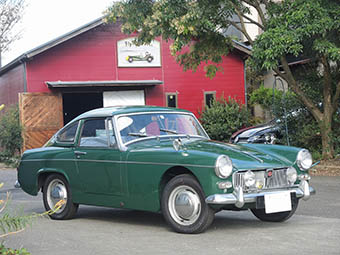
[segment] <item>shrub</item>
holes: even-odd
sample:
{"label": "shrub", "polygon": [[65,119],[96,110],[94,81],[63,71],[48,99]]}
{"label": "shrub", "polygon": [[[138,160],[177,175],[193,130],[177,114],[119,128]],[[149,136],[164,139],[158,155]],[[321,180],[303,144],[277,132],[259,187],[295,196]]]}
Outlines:
{"label": "shrub", "polygon": [[24,248],[17,250],[19,249],[15,249],[7,248],[2,244],[0,244],[0,254],[3,255],[29,255],[30,253]]}
{"label": "shrub", "polygon": [[294,93],[289,91],[284,94],[282,90],[275,89],[274,92],[272,88],[265,88],[263,85],[251,92],[249,100],[250,105],[258,104],[262,106],[265,110],[270,110],[274,117],[280,117],[284,115],[284,111],[291,112],[295,110],[304,107],[299,102],[297,98]]}
{"label": "shrub", "polygon": [[3,149],[2,156],[5,157],[14,157],[18,152],[19,154],[22,144],[22,139],[21,132],[22,130],[19,119],[19,109],[17,105],[15,105],[7,108],[4,113],[0,116],[0,145]]}
{"label": "shrub", "polygon": [[229,141],[230,136],[236,131],[248,125],[249,113],[245,106],[242,105],[234,99],[230,98],[227,100],[222,97],[218,100],[211,101],[210,107],[206,106],[200,114],[200,120],[203,126],[209,135],[211,139],[215,140],[224,141]]}

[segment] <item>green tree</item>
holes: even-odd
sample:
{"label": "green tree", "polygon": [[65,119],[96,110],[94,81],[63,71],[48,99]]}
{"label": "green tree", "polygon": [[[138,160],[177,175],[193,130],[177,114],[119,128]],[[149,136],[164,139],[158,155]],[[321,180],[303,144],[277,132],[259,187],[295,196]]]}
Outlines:
{"label": "green tree", "polygon": [[10,45],[15,41],[21,37],[21,31],[13,30],[22,19],[23,13],[25,6],[25,0],[0,0],[0,68],[2,65],[1,58],[2,54],[8,50]]}
{"label": "green tree", "polygon": [[[122,32],[129,34],[138,32],[136,44],[147,43],[159,36],[172,41],[171,53],[185,70],[190,69],[195,70],[202,62],[207,63],[206,72],[208,76],[213,77],[220,69],[219,64],[222,60],[222,56],[227,56],[232,48],[231,37],[225,32],[232,27],[242,33],[253,47],[251,62],[252,66],[258,70],[273,70],[282,78],[286,80],[291,89],[316,120],[321,131],[323,152],[323,158],[334,158],[334,143],[332,137],[332,119],[337,108],[340,95],[340,81],[339,77],[340,69],[340,6],[338,0],[284,0],[280,1],[268,0],[123,0],[112,5],[107,11],[107,21],[122,22]],[[315,88],[306,88],[305,83],[300,80],[292,70],[287,59],[292,56],[299,56],[308,61],[307,67],[309,71],[317,75],[319,82]],[[252,24],[258,27],[263,33],[254,40],[247,29],[247,24]],[[321,91],[316,101],[308,93],[311,89]],[[254,19],[251,13],[256,13],[259,19]]]}

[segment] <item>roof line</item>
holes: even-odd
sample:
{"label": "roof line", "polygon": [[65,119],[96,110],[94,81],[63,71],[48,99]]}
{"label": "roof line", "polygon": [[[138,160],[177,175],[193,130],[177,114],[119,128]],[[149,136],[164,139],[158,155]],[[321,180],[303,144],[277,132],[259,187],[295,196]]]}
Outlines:
{"label": "roof line", "polygon": [[107,80],[105,81],[46,81],[45,84],[50,88],[59,88],[90,87],[95,87],[126,86],[152,86],[159,85],[163,84],[163,81],[157,80]]}
{"label": "roof line", "polygon": [[45,51],[66,41],[73,38],[78,35],[88,31],[102,24],[103,24],[103,16],[97,19],[82,26],[62,35],[45,43],[26,52],[21,55],[13,60],[9,63],[1,68],[0,69],[0,76],[8,70],[13,68],[23,62],[30,58],[31,58]]}
{"label": "roof line", "polygon": [[252,53],[252,48],[249,46],[248,46],[245,44],[235,40],[232,40],[232,46],[236,49],[248,55],[251,55]]}
{"label": "roof line", "polygon": [[[104,23],[103,19],[105,16],[99,18],[82,26],[60,36],[45,43],[26,52],[21,55],[10,62],[4,66],[0,68],[0,77],[4,73],[20,64],[29,59],[45,51],[66,41],[75,37],[76,36],[88,31]],[[244,44],[235,40],[232,40],[232,46],[236,49],[248,55],[251,55],[251,47]]]}

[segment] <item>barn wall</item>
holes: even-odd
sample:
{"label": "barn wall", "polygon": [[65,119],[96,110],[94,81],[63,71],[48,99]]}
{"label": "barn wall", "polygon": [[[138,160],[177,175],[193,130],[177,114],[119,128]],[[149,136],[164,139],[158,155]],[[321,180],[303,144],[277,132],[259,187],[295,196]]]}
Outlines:
{"label": "barn wall", "polygon": [[157,79],[161,79],[161,68],[123,68],[127,70],[121,70],[117,66],[117,58],[116,41],[124,38],[119,29],[113,28],[107,25],[102,25],[78,36],[41,54],[37,55],[33,60],[27,63],[27,88],[28,92],[48,92],[49,90],[44,82],[49,81],[79,81],[102,80],[131,80],[140,79],[144,80]]}
{"label": "barn wall", "polygon": [[[195,113],[202,109],[204,102],[204,91],[216,91],[216,97],[218,98],[223,95],[226,98],[230,97],[239,99],[243,104],[245,100],[244,81],[244,63],[238,54],[231,54],[227,57],[223,57],[223,63],[219,65],[223,70],[223,72],[218,72],[213,79],[206,77],[204,71],[204,64],[200,65],[196,72],[192,72],[191,70],[184,72],[181,66],[176,63],[175,59],[171,56],[168,43],[163,43],[163,53],[162,51],[164,67],[164,92],[178,92],[178,107],[187,109]],[[163,96],[163,97],[165,101],[165,96]]]}
{"label": "barn wall", "polygon": [[26,91],[25,90],[24,81],[25,79],[24,74],[24,64],[21,64],[16,67],[5,73],[0,76],[0,104],[10,105],[18,103],[18,93]]}
{"label": "barn wall", "polygon": [[232,54],[225,58],[221,66],[223,69],[223,73],[218,73],[216,77],[212,80],[206,77],[203,70],[204,66],[202,64],[198,71],[194,73],[190,71],[184,72],[171,55],[169,49],[170,43],[161,40],[161,52],[162,66],[149,68],[129,68],[117,67],[117,41],[131,36],[122,35],[119,27],[114,25],[102,25],[34,57],[31,61],[27,63],[27,92],[48,92],[49,90],[44,82],[49,81],[77,81],[100,80],[162,80],[164,84],[146,89],[146,104],[153,105],[165,106],[166,102],[165,97],[165,92],[174,92],[178,94],[178,107],[190,110],[196,113],[202,108],[204,100],[204,91],[216,91],[216,96],[235,97],[244,103],[244,77],[243,62],[240,55],[236,54]]}

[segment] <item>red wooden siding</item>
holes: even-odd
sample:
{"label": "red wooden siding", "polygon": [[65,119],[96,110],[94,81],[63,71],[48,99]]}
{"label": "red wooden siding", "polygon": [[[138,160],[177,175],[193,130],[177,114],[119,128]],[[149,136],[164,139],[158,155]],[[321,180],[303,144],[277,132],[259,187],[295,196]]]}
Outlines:
{"label": "red wooden siding", "polygon": [[21,64],[16,67],[10,70],[4,74],[0,76],[0,105],[2,104],[9,105],[13,104],[18,103],[18,93],[23,92],[24,92],[25,88],[24,87],[24,64]]}
{"label": "red wooden siding", "polygon": [[178,92],[178,107],[190,110],[196,113],[201,109],[204,101],[204,91],[216,91],[216,96],[219,98],[223,93],[225,97],[235,97],[244,103],[244,77],[243,62],[240,55],[235,53],[225,58],[221,65],[224,71],[211,80],[204,75],[203,64],[195,74],[190,71],[184,72],[171,55],[169,49],[169,43],[161,40],[161,51],[162,67],[142,68],[129,68],[117,67],[117,41],[130,36],[122,35],[119,27],[112,25],[102,25],[59,45],[36,56],[32,60],[27,63],[27,92],[48,92],[49,90],[44,82],[49,81],[78,81],[101,80],[162,80],[164,84],[146,89],[146,104],[163,106],[166,104],[165,97],[166,92]]}

